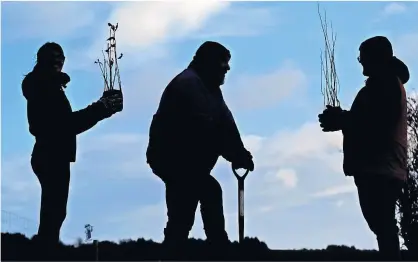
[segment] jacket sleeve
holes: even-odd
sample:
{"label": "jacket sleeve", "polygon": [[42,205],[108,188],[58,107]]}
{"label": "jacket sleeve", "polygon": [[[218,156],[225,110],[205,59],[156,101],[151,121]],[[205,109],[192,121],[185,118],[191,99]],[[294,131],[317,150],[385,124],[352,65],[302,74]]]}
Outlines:
{"label": "jacket sleeve", "polygon": [[222,148],[221,154],[223,158],[230,162],[234,162],[238,158],[245,154],[248,154],[248,151],[246,150],[241,138],[241,136],[238,128],[231,111],[229,109],[225,103],[223,103],[223,108],[224,106],[222,121],[222,126],[221,130],[222,134],[221,144]]}
{"label": "jacket sleeve", "polygon": [[70,116],[69,122],[72,123],[72,132],[76,134],[77,135],[86,131],[90,129],[96,125],[99,121],[104,119],[101,115],[101,108],[99,108],[103,106],[96,102],[92,104],[83,109],[76,111],[72,112]]}
{"label": "jacket sleeve", "polygon": [[29,124],[30,124],[30,132],[35,136],[53,136],[60,134],[76,135],[86,131],[93,127],[96,123],[102,119],[100,116],[100,104],[95,103],[81,110],[72,112],[66,109],[65,105],[61,99],[57,99],[52,92],[41,92],[32,95],[28,100],[27,104]]}
{"label": "jacket sleeve", "polygon": [[343,133],[348,131],[360,134],[364,137],[367,137],[372,143],[372,140],[380,141],[391,134],[395,128],[401,112],[401,105],[402,95],[400,85],[397,78],[391,78],[389,79],[371,79],[367,84],[369,89],[367,96],[363,96],[362,98],[364,105],[362,105],[360,110],[352,110],[345,113]]}

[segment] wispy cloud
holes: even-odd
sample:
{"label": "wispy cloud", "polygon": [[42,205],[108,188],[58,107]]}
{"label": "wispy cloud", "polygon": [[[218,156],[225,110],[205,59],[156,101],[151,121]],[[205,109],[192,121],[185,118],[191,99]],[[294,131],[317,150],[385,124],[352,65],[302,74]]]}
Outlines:
{"label": "wispy cloud", "polygon": [[4,32],[7,37],[2,39],[4,41],[13,41],[25,39],[34,39],[44,41],[61,41],[84,36],[89,33],[85,28],[91,26],[96,20],[98,15],[98,11],[102,10],[97,3],[79,2],[7,2],[2,4],[2,23],[7,23],[14,26],[6,26],[2,25]]}
{"label": "wispy cloud", "polygon": [[354,183],[349,183],[343,185],[335,186],[328,188],[313,194],[312,196],[321,198],[324,197],[331,197],[342,194],[351,193],[356,191],[356,187]]}
{"label": "wispy cloud", "polygon": [[382,12],[383,15],[386,16],[401,14],[407,11],[407,8],[405,4],[404,3],[396,2],[390,2],[392,3],[388,3],[384,8]]}
{"label": "wispy cloud", "polygon": [[257,75],[243,75],[235,79],[235,81],[230,84],[234,88],[227,89],[226,93],[231,98],[230,102],[233,107],[237,109],[257,109],[273,107],[297,94],[304,91],[307,85],[307,78],[304,72],[293,63],[290,61],[286,61],[275,70],[271,72]]}

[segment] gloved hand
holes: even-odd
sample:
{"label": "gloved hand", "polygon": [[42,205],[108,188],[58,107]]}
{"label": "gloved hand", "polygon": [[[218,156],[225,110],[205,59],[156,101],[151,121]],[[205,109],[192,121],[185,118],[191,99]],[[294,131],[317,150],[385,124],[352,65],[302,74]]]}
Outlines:
{"label": "gloved hand", "polygon": [[51,81],[55,84],[56,84],[63,88],[66,88],[66,85],[71,81],[70,77],[67,73],[63,72],[53,72],[49,74],[50,81]]}
{"label": "gloved hand", "polygon": [[232,168],[235,170],[242,168],[247,170],[252,171],[254,170],[254,166],[253,157],[249,151],[245,150],[245,151],[242,155],[232,162]]}
{"label": "gloved hand", "polygon": [[71,81],[70,77],[67,73],[61,72],[60,71],[58,78],[59,76],[59,80],[62,86],[62,87],[66,88],[66,85]]}
{"label": "gloved hand", "polygon": [[104,95],[98,101],[102,106],[101,114],[103,118],[107,118],[118,112],[122,111],[123,107],[123,97],[121,91],[117,93]]}
{"label": "gloved hand", "polygon": [[322,112],[324,113],[318,115],[319,122],[323,132],[331,132],[341,130],[342,126],[343,117],[344,111],[340,108],[342,107],[335,107],[327,105],[326,109]]}

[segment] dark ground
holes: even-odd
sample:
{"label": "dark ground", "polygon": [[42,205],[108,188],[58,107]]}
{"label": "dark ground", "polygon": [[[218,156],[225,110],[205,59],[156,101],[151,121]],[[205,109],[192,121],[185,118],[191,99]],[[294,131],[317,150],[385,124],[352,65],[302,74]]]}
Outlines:
{"label": "dark ground", "polygon": [[[260,241],[256,238],[246,238],[242,244],[235,242],[231,245],[231,248],[227,254],[218,255],[210,250],[206,242],[202,240],[189,239],[189,250],[188,254],[175,260],[196,260],[200,261],[215,260],[231,261],[236,260],[250,261],[254,260],[275,261],[291,261],[295,260],[314,261],[364,261],[381,260],[376,251],[372,250],[358,250],[353,247],[341,246],[329,246],[325,249],[321,250],[270,250],[265,243]],[[139,240],[122,241],[118,243],[103,241],[99,243],[99,260],[104,261],[122,260],[126,261],[155,260],[161,260],[161,245],[150,240],[138,239]],[[33,241],[20,234],[16,234],[2,233],[1,240],[1,260],[12,261],[28,261],[35,260],[37,250],[33,246]],[[81,244],[77,246],[62,245],[60,248],[59,257],[55,257],[56,260],[77,261],[94,261],[96,257],[95,254],[95,249],[93,244]],[[410,252],[404,251],[403,256],[405,260],[414,261],[418,261],[417,257],[414,260]]]}

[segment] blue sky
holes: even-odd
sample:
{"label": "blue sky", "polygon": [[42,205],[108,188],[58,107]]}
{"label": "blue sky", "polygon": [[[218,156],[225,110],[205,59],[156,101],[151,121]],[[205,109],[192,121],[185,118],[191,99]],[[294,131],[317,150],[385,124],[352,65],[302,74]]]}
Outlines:
{"label": "blue sky", "polygon": [[[75,238],[84,236],[83,229],[87,222],[95,226],[93,237],[113,240],[142,237],[161,241],[166,220],[163,184],[153,176],[145,162],[148,128],[162,91],[168,82],[188,64],[198,46],[205,40],[220,41],[232,51],[231,67],[223,91],[244,137],[245,143],[255,156],[256,170],[246,179],[246,235],[259,237],[272,248],[323,248],[330,244],[354,245],[359,248],[376,248],[375,241],[360,213],[353,181],[342,174],[341,133],[325,134],[320,131],[316,119],[323,106],[320,88],[320,50],[324,45],[315,2],[232,2],[196,1],[192,3],[120,2],[2,2],[1,48],[2,132],[1,181],[2,209],[34,221],[26,225],[9,216],[2,220],[2,230],[20,230],[31,235],[36,232],[40,194],[40,188],[30,168],[29,160],[34,140],[28,132],[25,103],[20,85],[24,75],[33,68],[37,49],[47,41],[55,41],[63,46],[67,59],[64,69],[72,79],[66,91],[74,109],[81,109],[100,97],[103,86],[101,76],[93,61],[100,56],[107,31],[107,22],[119,23],[118,48],[125,56],[120,65],[126,100],[123,113],[99,123],[95,128],[79,136],[78,160],[72,167],[72,180],[67,219],[62,230],[62,237],[65,242],[74,242]],[[418,7],[416,3],[364,2],[323,2],[320,6],[325,7],[338,35],[336,50],[337,67],[341,86],[340,99],[344,107],[348,107],[364,80],[357,60],[359,44],[368,37],[384,34],[392,41],[396,55],[407,63],[413,73],[407,87],[410,91],[415,83],[414,72],[418,65],[418,25],[417,21]],[[237,182],[225,161],[220,161],[213,172],[223,186],[227,229],[231,239],[237,239]],[[200,216],[198,212],[191,236],[204,238]]]}

